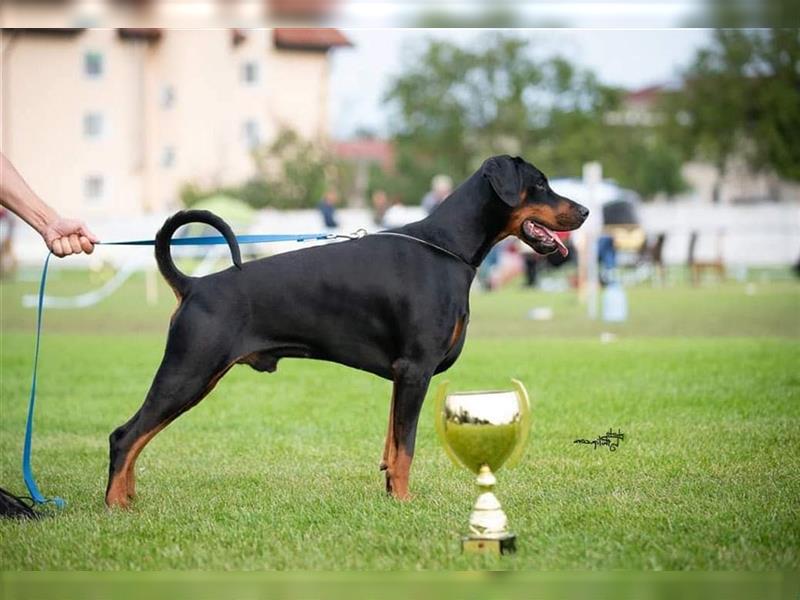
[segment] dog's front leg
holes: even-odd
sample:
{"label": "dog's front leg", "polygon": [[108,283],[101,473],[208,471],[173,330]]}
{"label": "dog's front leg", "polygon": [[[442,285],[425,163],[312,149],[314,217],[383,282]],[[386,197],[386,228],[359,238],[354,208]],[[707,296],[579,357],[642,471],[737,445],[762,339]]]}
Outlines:
{"label": "dog's front leg", "polygon": [[[385,471],[388,469],[390,450],[394,445],[393,424],[393,420],[395,401],[396,383],[393,387],[393,389],[389,413],[388,423],[383,454],[379,465],[380,471]],[[386,489],[387,493],[391,493],[390,482],[388,476],[386,479]]]}
{"label": "dog's front leg", "polygon": [[394,362],[394,386],[390,419],[382,466],[386,472],[386,491],[399,500],[410,499],[408,488],[409,471],[413,457],[417,426],[420,410],[426,394],[432,373],[404,359]]}

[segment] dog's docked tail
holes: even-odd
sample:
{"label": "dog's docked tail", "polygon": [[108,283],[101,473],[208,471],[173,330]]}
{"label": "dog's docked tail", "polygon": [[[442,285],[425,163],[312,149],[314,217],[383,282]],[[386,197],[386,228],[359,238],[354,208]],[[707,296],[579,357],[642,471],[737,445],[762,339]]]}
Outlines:
{"label": "dog's docked tail", "polygon": [[172,236],[179,227],[194,222],[207,224],[219,231],[228,243],[231,253],[233,263],[238,269],[242,268],[240,249],[234,233],[228,224],[215,214],[204,210],[187,210],[179,212],[167,219],[156,235],[155,242],[155,256],[160,272],[178,296],[183,298],[189,290],[192,278],[179,271],[174,263],[171,255],[170,244]]}

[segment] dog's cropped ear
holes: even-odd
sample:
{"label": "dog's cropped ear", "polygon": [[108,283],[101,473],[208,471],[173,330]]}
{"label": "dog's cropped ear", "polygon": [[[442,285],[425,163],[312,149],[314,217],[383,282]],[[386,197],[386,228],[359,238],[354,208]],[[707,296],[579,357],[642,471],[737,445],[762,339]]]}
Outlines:
{"label": "dog's cropped ear", "polygon": [[483,174],[488,180],[496,193],[508,206],[515,207],[521,202],[520,194],[521,190],[522,180],[518,167],[519,161],[509,156],[504,155],[502,156],[497,156],[487,159],[482,166]]}

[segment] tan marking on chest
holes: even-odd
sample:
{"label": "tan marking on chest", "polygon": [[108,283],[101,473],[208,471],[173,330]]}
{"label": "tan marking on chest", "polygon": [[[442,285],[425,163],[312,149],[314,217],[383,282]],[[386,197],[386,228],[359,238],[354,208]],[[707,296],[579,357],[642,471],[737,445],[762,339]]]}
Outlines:
{"label": "tan marking on chest", "polygon": [[465,317],[461,317],[455,324],[450,338],[447,350],[448,353],[454,348],[461,336],[464,330],[465,322]]}

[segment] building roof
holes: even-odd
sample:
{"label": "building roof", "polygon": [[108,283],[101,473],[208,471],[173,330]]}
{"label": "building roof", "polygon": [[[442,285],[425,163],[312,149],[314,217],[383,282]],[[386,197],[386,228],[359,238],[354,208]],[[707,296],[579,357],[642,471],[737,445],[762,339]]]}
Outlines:
{"label": "building roof", "polygon": [[334,47],[347,47],[353,45],[342,32],[333,28],[275,28],[274,33],[274,41],[277,48],[285,49],[326,51]]}
{"label": "building roof", "polygon": [[83,32],[87,28],[3,28],[3,32],[7,34],[30,34],[43,35],[72,36]]}
{"label": "building roof", "polygon": [[118,28],[118,34],[121,39],[130,40],[142,40],[150,42],[155,42],[160,40],[163,34],[163,30],[160,28]]}
{"label": "building roof", "polygon": [[380,163],[384,170],[391,170],[394,165],[394,149],[391,143],[385,140],[377,139],[354,139],[356,140],[340,141],[334,143],[334,153],[341,158],[351,160],[362,160]]}
{"label": "building roof", "polygon": [[340,0],[267,0],[267,4],[272,16],[280,18],[299,18],[306,19],[306,24],[309,24],[309,20],[316,20],[328,18],[333,14]]}
{"label": "building roof", "polygon": [[664,85],[653,85],[643,88],[628,92],[625,97],[625,100],[629,102],[648,103],[652,102],[658,98],[664,90]]}
{"label": "building roof", "polygon": [[652,85],[634,90],[629,90],[625,95],[624,99],[626,103],[632,104],[649,105],[655,102],[659,97],[680,91],[684,87],[685,83],[682,79],[671,79],[658,84]]}

